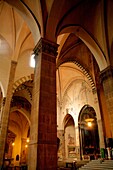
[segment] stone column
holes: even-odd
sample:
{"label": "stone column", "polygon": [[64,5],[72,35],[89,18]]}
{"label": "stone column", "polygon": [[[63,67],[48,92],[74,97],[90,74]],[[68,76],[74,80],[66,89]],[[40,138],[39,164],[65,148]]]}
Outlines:
{"label": "stone column", "polygon": [[6,98],[5,96],[2,100],[0,108],[0,133],[1,131],[1,126],[2,114],[5,102]]}
{"label": "stone column", "polygon": [[107,149],[108,159],[111,159],[111,150],[108,146],[106,149]]}
{"label": "stone column", "polygon": [[3,162],[4,152],[6,139],[7,135],[8,123],[9,116],[10,106],[12,95],[12,90],[14,81],[15,71],[17,63],[14,61],[11,62],[11,67],[9,77],[9,81],[7,90],[7,94],[4,106],[2,110],[2,118],[1,122],[0,137],[0,167],[2,166]]}
{"label": "stone column", "polygon": [[80,159],[80,143],[79,132],[80,134],[79,129],[79,125],[78,127],[75,123],[76,127],[75,125],[75,138],[76,152],[76,158],[79,159]]}
{"label": "stone column", "polygon": [[107,107],[109,116],[110,126],[111,136],[113,139],[113,68],[110,66],[108,67],[104,70],[101,72],[101,82],[103,83],[103,87],[106,100]]}
{"label": "stone column", "polygon": [[34,82],[32,103],[31,120],[30,136],[29,151],[29,158],[28,169],[31,170],[56,170],[57,168],[57,130],[56,99],[56,58],[58,45],[45,39],[41,38],[34,50],[35,56],[36,66],[35,64]]}
{"label": "stone column", "polygon": [[58,151],[58,161],[63,161],[64,157],[65,149],[64,144],[65,146],[64,135],[64,130],[57,130],[57,136],[60,140],[60,143]]}
{"label": "stone column", "polygon": [[3,97],[0,104],[0,117],[1,115],[0,120],[1,120],[2,115],[2,111],[5,103],[6,97]]}
{"label": "stone column", "polygon": [[93,93],[95,101],[96,116],[97,118],[98,132],[99,138],[100,148],[105,148],[104,135],[103,124],[100,110],[99,105],[99,101],[97,95],[97,91],[94,91]]}
{"label": "stone column", "polygon": [[28,147],[27,138],[21,138],[21,147],[20,160],[20,164],[25,164],[23,165],[27,164],[28,154]]}
{"label": "stone column", "polygon": [[102,119],[98,119],[100,120],[97,120],[98,128],[99,136],[100,148],[105,148],[104,136],[103,129]]}

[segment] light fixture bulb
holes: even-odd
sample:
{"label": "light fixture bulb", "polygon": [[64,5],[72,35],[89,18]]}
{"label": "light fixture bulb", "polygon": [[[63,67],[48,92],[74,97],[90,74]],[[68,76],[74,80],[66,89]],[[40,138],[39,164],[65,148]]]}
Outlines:
{"label": "light fixture bulb", "polygon": [[91,127],[92,126],[92,122],[87,122],[88,127]]}
{"label": "light fixture bulb", "polygon": [[16,144],[13,142],[12,145],[13,146]]}
{"label": "light fixture bulb", "polygon": [[29,143],[29,137],[27,140],[27,143]]}

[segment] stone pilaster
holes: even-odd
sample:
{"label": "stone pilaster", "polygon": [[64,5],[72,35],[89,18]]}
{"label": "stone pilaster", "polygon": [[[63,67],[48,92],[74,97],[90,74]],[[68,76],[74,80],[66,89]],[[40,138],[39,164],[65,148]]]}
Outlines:
{"label": "stone pilaster", "polygon": [[103,83],[103,87],[106,100],[107,107],[109,116],[110,125],[111,131],[110,129],[111,133],[111,137],[113,138],[113,68],[109,66],[109,67],[102,71],[101,74],[101,82]]}
{"label": "stone pilaster", "polygon": [[56,170],[57,168],[57,131],[56,104],[56,58],[58,45],[47,40],[41,38],[34,50],[35,56],[36,66],[35,64],[34,81],[33,92],[32,96],[33,96],[32,100],[31,123],[30,135],[29,152],[29,162],[28,169],[31,170],[37,170],[35,169],[42,170]]}
{"label": "stone pilaster", "polygon": [[[1,129],[1,125],[2,115],[2,111],[5,104],[6,97],[5,96],[2,100],[0,108],[0,127]],[[0,131],[1,131],[1,130],[0,129]]]}
{"label": "stone pilaster", "polygon": [[17,63],[14,61],[11,62],[11,67],[10,71],[9,80],[7,91],[7,95],[6,97],[4,106],[2,110],[2,117],[1,122],[0,137],[0,167],[2,166],[3,162],[4,152],[6,139],[8,126],[9,113],[10,109],[10,104],[12,96],[12,91],[14,80],[15,71]]}
{"label": "stone pilaster", "polygon": [[97,93],[95,90],[94,96],[95,102],[95,106],[97,121],[98,128],[99,142],[100,148],[105,148],[104,134],[104,132],[102,118],[100,110],[98,96],[97,97]]}
{"label": "stone pilaster", "polygon": [[21,141],[21,150],[20,163],[22,164],[26,164],[27,162],[27,146],[26,148],[27,142],[27,138],[22,138]]}
{"label": "stone pilaster", "polygon": [[65,148],[64,144],[65,146],[64,134],[64,130],[57,130],[57,136],[60,140],[60,143],[58,151],[58,161],[63,161],[65,154],[64,156],[65,152]]}
{"label": "stone pilaster", "polygon": [[80,144],[79,131],[79,126],[76,126],[75,129],[75,138],[76,144],[75,148],[76,152],[76,158],[79,159],[80,159]]}
{"label": "stone pilaster", "polygon": [[103,130],[102,119],[98,120],[97,121],[98,126],[99,138],[100,148],[105,148],[105,144]]}

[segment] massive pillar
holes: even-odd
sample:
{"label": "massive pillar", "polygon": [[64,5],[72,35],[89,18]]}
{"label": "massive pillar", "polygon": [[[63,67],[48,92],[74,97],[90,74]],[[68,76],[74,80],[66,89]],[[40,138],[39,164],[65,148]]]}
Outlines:
{"label": "massive pillar", "polygon": [[16,65],[18,64],[14,61],[11,62],[11,67],[10,71],[9,80],[7,91],[7,94],[4,106],[2,110],[2,117],[1,122],[0,137],[0,167],[2,166],[3,162],[4,152],[6,139],[8,126],[9,114],[10,109],[10,105],[12,97],[12,92],[14,80]]}
{"label": "massive pillar", "polygon": [[28,169],[31,170],[56,170],[57,168],[57,127],[56,106],[56,58],[58,45],[45,39],[41,38],[34,50],[35,56],[36,66],[35,64],[34,82],[32,103],[31,120],[30,134],[29,153],[29,162]]}
{"label": "massive pillar", "polygon": [[105,95],[106,103],[108,111],[110,126],[110,130],[111,136],[109,136],[113,138],[113,68],[111,67],[109,67],[107,68],[101,72],[101,80],[103,84],[104,93]]}

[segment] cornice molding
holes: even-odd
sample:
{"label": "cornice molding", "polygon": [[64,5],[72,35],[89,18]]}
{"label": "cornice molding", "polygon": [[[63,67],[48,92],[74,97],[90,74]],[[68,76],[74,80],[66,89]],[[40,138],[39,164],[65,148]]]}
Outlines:
{"label": "cornice molding", "polygon": [[107,68],[100,72],[100,79],[102,83],[104,81],[111,77],[113,77],[113,67],[112,66],[108,66]]}

